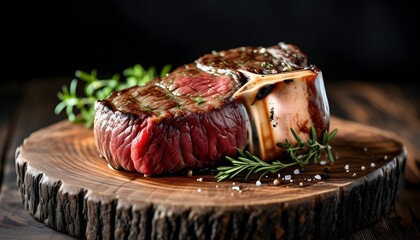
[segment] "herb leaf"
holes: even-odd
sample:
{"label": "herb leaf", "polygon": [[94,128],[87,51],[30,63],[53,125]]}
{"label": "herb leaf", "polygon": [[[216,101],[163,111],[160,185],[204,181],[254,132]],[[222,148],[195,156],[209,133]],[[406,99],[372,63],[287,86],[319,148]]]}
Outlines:
{"label": "herb leaf", "polygon": [[287,163],[283,163],[277,160],[271,162],[271,163],[263,161],[248,151],[244,151],[237,149],[239,156],[236,160],[226,155],[226,159],[233,165],[225,166],[221,166],[217,168],[218,173],[215,177],[219,182],[228,179],[230,179],[236,176],[240,173],[247,170],[248,172],[245,177],[246,181],[251,174],[259,174],[259,180],[261,180],[263,176],[270,172],[275,173],[285,168],[295,165],[301,165],[299,166],[307,165],[312,158],[315,164],[320,157],[323,150],[325,150],[331,163],[334,163],[334,156],[331,150],[329,143],[337,133],[339,129],[334,129],[329,135],[327,131],[324,131],[322,138],[322,145],[317,140],[316,131],[314,127],[311,127],[310,132],[310,139],[305,142],[304,143],[293,129],[290,129],[294,137],[298,142],[296,146],[294,146],[286,139],[284,143],[277,143],[276,145],[280,147],[285,148],[285,152],[289,155],[293,162]]}
{"label": "herb leaf", "polygon": [[[60,101],[56,106],[54,110],[55,114],[59,114],[65,110],[68,120],[74,123],[84,123],[87,128],[93,128],[94,112],[94,103],[98,100],[104,99],[110,95],[114,91],[134,86],[143,86],[150,81],[156,78],[165,76],[171,69],[171,65],[168,64],[164,66],[159,74],[157,73],[155,68],[151,67],[147,70],[139,64],[137,64],[132,67],[123,70],[122,79],[120,74],[115,74],[109,79],[102,79],[98,78],[97,71],[94,69],[89,73],[79,70],[75,71],[75,77],[71,82],[69,87],[63,86],[61,91],[57,93],[57,96]],[[84,84],[84,90],[81,96],[78,95],[77,88],[79,83]]]}
{"label": "herb leaf", "polygon": [[201,97],[196,97],[195,99],[194,97],[195,105],[199,105],[205,102],[205,100]]}

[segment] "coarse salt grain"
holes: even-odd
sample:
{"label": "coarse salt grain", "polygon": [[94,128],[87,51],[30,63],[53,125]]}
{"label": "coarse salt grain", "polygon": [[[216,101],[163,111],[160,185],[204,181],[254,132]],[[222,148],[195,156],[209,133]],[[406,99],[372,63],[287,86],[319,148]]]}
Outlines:
{"label": "coarse salt grain", "polygon": [[285,175],[284,179],[287,181],[291,179],[291,175]]}
{"label": "coarse salt grain", "polygon": [[301,182],[300,181],[299,186],[303,186],[303,182]]}
{"label": "coarse salt grain", "polygon": [[370,165],[371,167],[375,167],[376,166],[375,163],[371,163]]}
{"label": "coarse salt grain", "polygon": [[295,169],[294,172],[295,175],[300,174],[300,170],[299,169]]}
{"label": "coarse salt grain", "polygon": [[202,191],[200,187],[199,189],[198,187],[197,192],[201,192]]}
{"label": "coarse salt grain", "polygon": [[199,181],[197,182],[202,182],[203,178],[199,178],[195,180]]}
{"label": "coarse salt grain", "polygon": [[350,169],[348,164],[347,163],[344,167],[344,169],[347,171],[345,172],[349,172]]}
{"label": "coarse salt grain", "polygon": [[232,190],[240,191],[240,189],[241,191],[240,186],[235,186],[231,188],[233,189]]}
{"label": "coarse salt grain", "polygon": [[321,178],[322,177],[318,174],[314,176],[315,179],[320,180]]}
{"label": "coarse salt grain", "polygon": [[260,186],[262,184],[260,180],[256,181],[256,186]]}
{"label": "coarse salt grain", "polygon": [[107,167],[112,170],[116,170],[117,169],[111,166],[113,165],[108,164],[107,163]]}
{"label": "coarse salt grain", "polygon": [[326,161],[325,160],[321,160],[323,161],[320,161],[320,165],[326,165]]}
{"label": "coarse salt grain", "polygon": [[361,170],[363,171],[367,168],[365,166],[361,166]]}

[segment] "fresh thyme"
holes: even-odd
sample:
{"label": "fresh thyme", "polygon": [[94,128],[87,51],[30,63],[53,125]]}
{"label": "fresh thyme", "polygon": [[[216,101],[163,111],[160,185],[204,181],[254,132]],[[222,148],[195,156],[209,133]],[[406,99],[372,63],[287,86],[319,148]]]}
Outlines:
{"label": "fresh thyme", "polygon": [[271,163],[263,161],[256,156],[249,152],[238,149],[239,157],[236,159],[226,156],[226,159],[232,163],[232,165],[226,166],[221,166],[216,169],[220,172],[215,177],[219,182],[227,179],[231,179],[236,176],[241,172],[248,171],[245,177],[246,181],[251,174],[259,174],[259,180],[268,173],[275,173],[285,168],[295,165],[301,165],[299,166],[307,165],[312,158],[315,164],[320,157],[323,150],[327,153],[329,159],[333,164],[334,160],[334,156],[331,150],[329,143],[337,133],[339,129],[335,129],[330,133],[324,131],[322,138],[321,143],[318,142],[315,127],[310,127],[310,139],[305,142],[298,136],[295,130],[291,129],[292,134],[297,141],[297,145],[293,146],[286,138],[285,143],[277,143],[277,146],[283,148],[293,161],[289,163],[283,163],[277,160],[271,162]]}
{"label": "fresh thyme", "polygon": [[[69,121],[76,123],[85,123],[86,127],[90,129],[93,125],[94,113],[94,103],[98,100],[104,99],[114,91],[133,86],[142,86],[159,76],[158,75],[155,68],[151,67],[147,70],[139,64],[137,64],[132,67],[128,68],[123,71],[123,78],[121,78],[120,74],[115,74],[109,79],[102,79],[98,78],[96,70],[93,70],[89,73],[79,70],[74,73],[76,77],[71,82],[69,87],[63,86],[61,91],[57,95],[60,101],[55,108],[55,114],[60,114],[64,109]],[[162,69],[159,75],[161,77],[165,76],[171,69],[171,65],[165,65]],[[81,97],[78,94],[77,87],[80,82],[84,83],[84,92]]]}

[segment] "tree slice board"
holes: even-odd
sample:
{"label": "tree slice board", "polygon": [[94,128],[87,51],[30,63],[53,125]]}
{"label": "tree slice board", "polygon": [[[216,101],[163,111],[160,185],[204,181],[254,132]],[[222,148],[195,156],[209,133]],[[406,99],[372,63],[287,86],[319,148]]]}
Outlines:
{"label": "tree slice board", "polygon": [[[24,208],[37,219],[49,227],[76,237],[88,239],[175,239],[183,238],[200,239],[278,239],[313,238],[328,239],[341,237],[375,222],[392,210],[404,178],[404,170],[406,162],[406,148],[391,132],[332,117],[330,129],[339,128],[338,133],[331,143],[336,159],[334,164],[322,161],[304,166],[300,174],[296,174],[295,168],[284,169],[278,174],[264,177],[260,186],[253,180],[244,181],[240,178],[220,182],[216,181],[214,172],[195,172],[191,175],[185,174],[157,177],[145,177],[141,174],[116,170],[109,167],[104,159],[100,157],[93,140],[93,131],[64,120],[32,133],[16,151],[16,163],[17,181]],[[274,185],[273,180],[279,177],[281,185]],[[327,179],[324,168],[329,168]]]}

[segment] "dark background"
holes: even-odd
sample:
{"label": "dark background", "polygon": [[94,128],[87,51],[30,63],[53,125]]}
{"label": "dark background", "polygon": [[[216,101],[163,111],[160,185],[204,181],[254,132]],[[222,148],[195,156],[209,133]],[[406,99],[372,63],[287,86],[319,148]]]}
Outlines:
{"label": "dark background", "polygon": [[386,81],[411,82],[419,63],[418,11],[407,1],[302,1],[276,1],[272,0],[246,1],[221,0],[205,1],[171,1],[167,0],[141,1],[96,0],[78,1],[15,1],[10,8],[3,8],[3,15],[6,32],[2,37],[5,41],[3,60],[6,61],[3,74],[7,81],[19,81],[35,78],[63,76],[72,76],[77,69],[88,71],[95,68],[102,75],[120,72],[124,69],[138,63],[146,67],[153,66],[160,68],[165,64],[172,64],[173,68],[193,61],[200,56],[211,51],[250,45],[261,46],[270,46],[282,41],[296,44],[308,55],[309,63],[316,65],[322,70],[326,81],[340,80],[344,79],[370,81]]}

